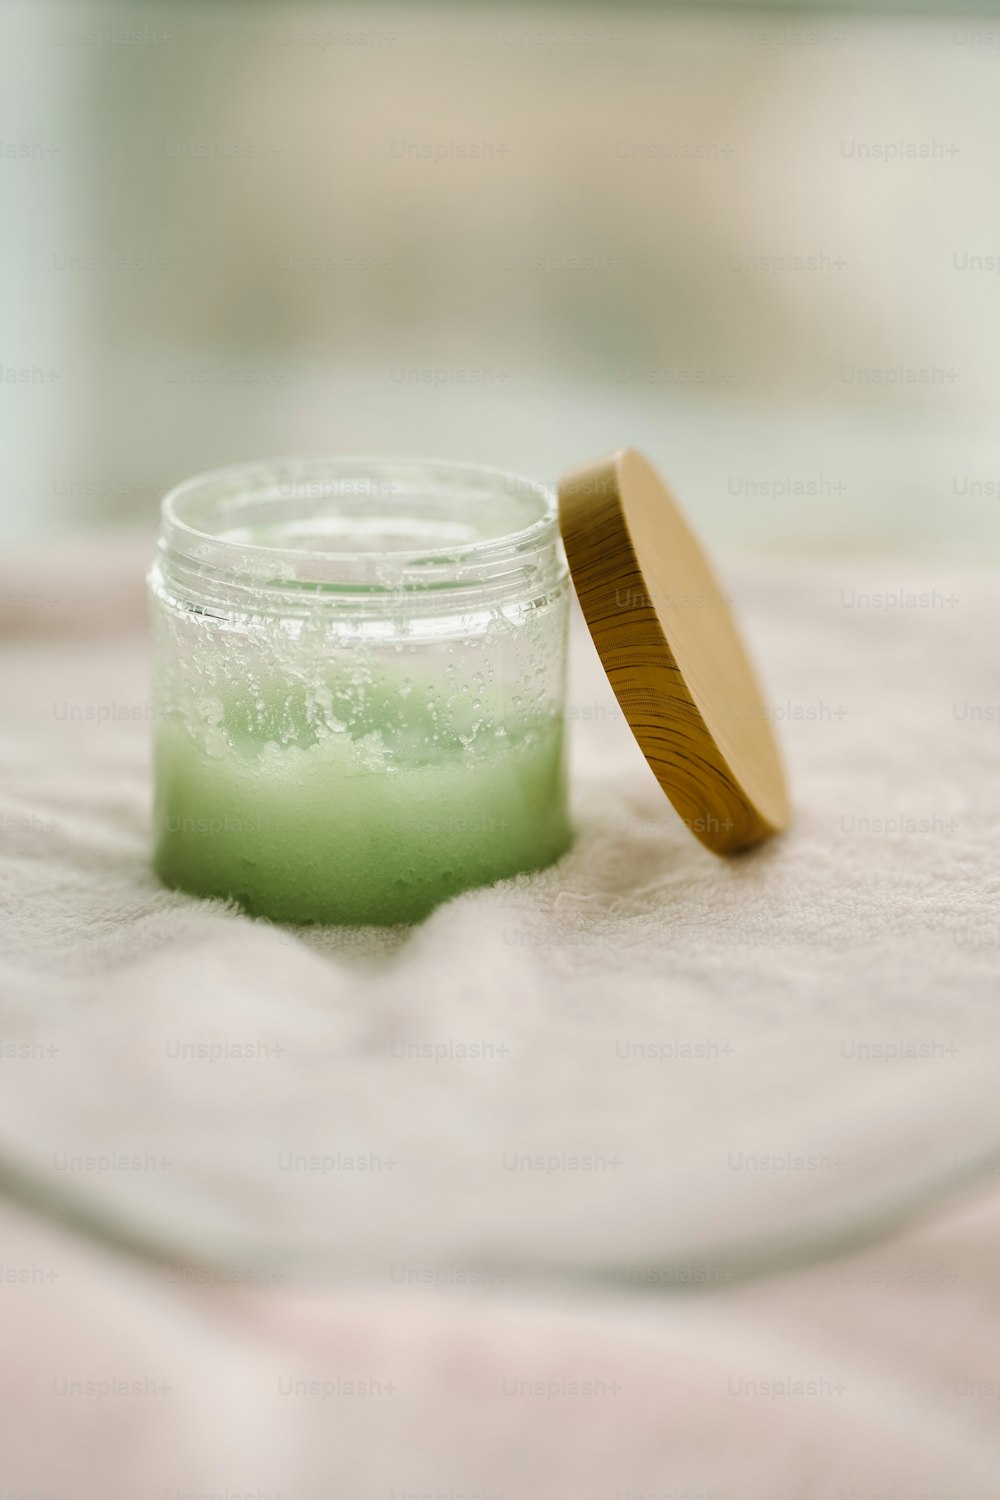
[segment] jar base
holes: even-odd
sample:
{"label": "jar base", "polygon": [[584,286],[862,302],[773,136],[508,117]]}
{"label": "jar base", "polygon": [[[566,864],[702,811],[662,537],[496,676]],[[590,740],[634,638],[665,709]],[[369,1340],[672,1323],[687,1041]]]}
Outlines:
{"label": "jar base", "polygon": [[484,871],[455,867],[435,872],[422,868],[395,875],[379,892],[336,890],[306,879],[283,879],[281,893],[276,888],[275,871],[266,884],[249,875],[242,881],[226,880],[203,870],[200,876],[187,859],[178,860],[174,849],[161,841],[153,862],[154,871],[165,886],[192,896],[233,901],[249,916],[288,925],[399,926],[420,923],[444,902],[468,890],[486,888],[506,879],[547,869],[567,852],[573,841],[568,822],[562,831],[551,829],[548,848],[538,848],[529,862],[515,861],[507,868]]}

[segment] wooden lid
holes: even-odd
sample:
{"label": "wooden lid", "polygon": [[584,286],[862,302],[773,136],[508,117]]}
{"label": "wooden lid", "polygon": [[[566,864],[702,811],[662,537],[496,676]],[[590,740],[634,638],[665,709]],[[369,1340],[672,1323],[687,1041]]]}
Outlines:
{"label": "wooden lid", "polygon": [[657,780],[692,833],[717,854],[735,852],[786,828],[790,815],[783,771],[770,719],[731,609],[705,554],[661,478],[639,453],[626,449],[564,475],[559,484],[560,523],[570,567],[583,612],[619,704]]}

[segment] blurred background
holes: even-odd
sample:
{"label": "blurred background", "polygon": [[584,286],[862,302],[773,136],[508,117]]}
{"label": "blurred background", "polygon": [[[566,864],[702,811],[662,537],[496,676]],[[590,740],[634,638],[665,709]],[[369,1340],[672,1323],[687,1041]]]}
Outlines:
{"label": "blurred background", "polygon": [[997,540],[1000,236],[995,192],[1000,128],[1000,22],[991,12],[628,5],[349,6],[227,0],[1,1],[0,206],[3,270],[0,310],[0,534],[10,537],[107,526],[152,529],[161,492],[188,473],[240,459],[289,452],[412,453],[504,465],[545,479],[610,447],[640,445],[662,466],[705,531],[738,547],[920,550],[980,546]]}

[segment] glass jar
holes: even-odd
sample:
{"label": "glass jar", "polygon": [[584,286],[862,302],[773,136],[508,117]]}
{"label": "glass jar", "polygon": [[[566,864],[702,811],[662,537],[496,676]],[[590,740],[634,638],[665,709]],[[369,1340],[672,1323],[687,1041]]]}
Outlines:
{"label": "glass jar", "polygon": [[396,924],[418,920],[455,892],[549,865],[569,846],[563,730],[569,580],[552,490],[526,479],[469,465],[362,459],[294,459],[234,466],[193,478],[167,494],[150,585],[154,616],[155,866],[164,883],[197,895],[233,898],[250,913],[290,923]]}

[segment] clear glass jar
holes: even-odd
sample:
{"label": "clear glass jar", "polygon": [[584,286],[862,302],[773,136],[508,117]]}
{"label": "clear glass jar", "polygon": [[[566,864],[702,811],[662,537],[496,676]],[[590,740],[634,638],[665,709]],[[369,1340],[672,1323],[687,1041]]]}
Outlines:
{"label": "clear glass jar", "polygon": [[527,479],[468,465],[361,459],[294,459],[235,466],[196,477],[173,490],[163,502],[158,555],[150,576],[154,623],[155,866],[165,883],[198,895],[235,898],[247,911],[279,921],[390,924],[417,921],[441,901],[462,890],[550,864],[569,846],[563,730],[569,584],[552,491]]}

